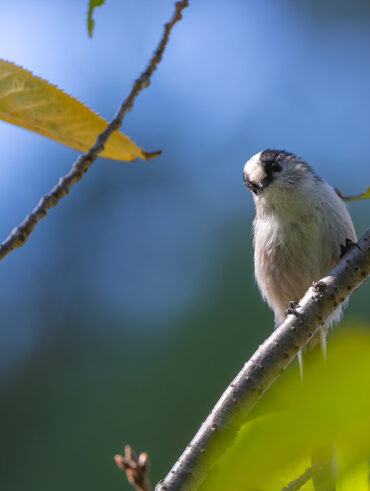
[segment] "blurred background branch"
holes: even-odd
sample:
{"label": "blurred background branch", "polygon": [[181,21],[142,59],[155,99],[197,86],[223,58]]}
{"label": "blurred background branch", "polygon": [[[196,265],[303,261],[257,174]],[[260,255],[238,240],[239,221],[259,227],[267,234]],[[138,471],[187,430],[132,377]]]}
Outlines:
{"label": "blurred background branch", "polygon": [[156,491],[194,490],[198,488],[217,460],[234,441],[249,412],[267,389],[295,357],[298,352],[315,333],[340,302],[341,303],[366,280],[370,273],[370,229],[368,229],[357,242],[357,247],[351,247],[334,268],[329,272],[327,276],[312,286],[299,303],[298,311],[300,315],[288,315],[286,319],[258,349],[228,387],[214,407],[205,421],[164,480],[159,482]]}
{"label": "blurred background branch", "polygon": [[317,473],[321,471],[322,467],[319,463],[315,462],[311,465],[311,466],[307,468],[303,474],[302,474],[297,478],[287,484],[281,491],[298,491],[302,486],[315,477]]}
{"label": "blurred background branch", "polygon": [[[162,36],[147,66],[138,79],[136,79],[127,98],[123,101],[116,115],[107,126],[98,136],[93,146],[85,153],[79,156],[72,166],[71,170],[63,177],[59,181],[57,185],[46,195],[42,197],[35,209],[26,217],[18,227],[14,228],[10,234],[0,245],[0,260],[2,259],[14,249],[23,245],[27,240],[34,228],[41,218],[45,217],[49,209],[57,204],[69,191],[72,185],[81,179],[83,175],[97,158],[104,148],[105,144],[114,131],[118,130],[122,123],[123,118],[130,111],[137,96],[142,89],[149,86],[152,73],[155,71],[162,58],[163,53],[169,39],[170,32],[173,27],[182,17],[182,10],[188,6],[188,0],[183,0],[175,2],[175,10],[169,22],[165,24]],[[158,152],[152,155],[147,154],[147,158],[158,155]]]}
{"label": "blurred background branch", "polygon": [[114,456],[115,463],[119,469],[125,472],[128,482],[138,491],[151,491],[148,473],[149,462],[147,453],[143,452],[137,457],[134,453],[130,445],[125,445],[124,454],[123,456],[118,454]]}

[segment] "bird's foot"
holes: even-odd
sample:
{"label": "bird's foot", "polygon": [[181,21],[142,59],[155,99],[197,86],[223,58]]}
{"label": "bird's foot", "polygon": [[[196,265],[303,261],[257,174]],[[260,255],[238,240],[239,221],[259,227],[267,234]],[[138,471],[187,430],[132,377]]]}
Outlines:
{"label": "bird's foot", "polygon": [[300,306],[297,302],[293,301],[292,301],[290,302],[289,303],[290,307],[285,311],[285,315],[293,315],[297,317],[302,323],[304,319],[304,318],[302,314],[296,310],[296,309],[300,307]]}
{"label": "bird's foot", "polygon": [[320,293],[325,292],[327,288],[327,284],[323,281],[312,282],[312,286],[314,289],[315,290]]}
{"label": "bird's foot", "polygon": [[359,245],[355,242],[348,238],[345,239],[345,244],[340,244],[340,258],[342,258],[348,251],[354,247],[359,247],[357,248],[361,249]]}

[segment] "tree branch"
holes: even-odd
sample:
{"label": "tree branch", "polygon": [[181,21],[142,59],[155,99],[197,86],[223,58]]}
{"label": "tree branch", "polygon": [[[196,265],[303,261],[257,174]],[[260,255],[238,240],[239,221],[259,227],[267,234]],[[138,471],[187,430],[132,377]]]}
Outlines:
{"label": "tree branch", "polygon": [[[73,184],[80,180],[83,175],[97,158],[109,138],[114,131],[118,130],[122,123],[124,116],[130,111],[137,96],[141,90],[149,85],[152,73],[156,70],[157,66],[161,60],[165,48],[168,42],[170,33],[173,27],[182,17],[182,10],[188,6],[188,0],[176,1],[175,10],[169,22],[164,25],[164,30],[160,41],[147,66],[138,79],[136,79],[127,98],[123,101],[116,115],[103,131],[99,134],[93,146],[85,153],[79,156],[72,166],[71,170],[63,177],[59,179],[58,183],[47,195],[43,196],[36,207],[23,221],[18,227],[14,228],[8,237],[4,240],[0,246],[0,260],[14,249],[23,245],[27,240],[29,236],[40,219],[46,216],[49,209],[57,204],[69,191]],[[159,152],[145,154],[147,158],[156,156]]]}
{"label": "tree branch", "polygon": [[198,431],[164,480],[157,483],[156,491],[194,491],[201,485],[210,469],[214,466],[219,457],[231,446],[248,414],[262,395],[294,358],[297,353],[318,330],[331,313],[341,303],[365,281],[370,273],[370,229],[358,240],[357,247],[352,247],[332,270],[321,280],[310,287],[301,301],[298,310],[302,317],[288,315],[284,321],[258,349],[227,388]]}

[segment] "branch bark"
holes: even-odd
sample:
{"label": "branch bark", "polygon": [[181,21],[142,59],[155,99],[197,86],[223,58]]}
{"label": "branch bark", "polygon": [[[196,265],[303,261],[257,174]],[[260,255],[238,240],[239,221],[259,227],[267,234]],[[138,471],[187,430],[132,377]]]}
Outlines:
{"label": "branch bark", "polygon": [[234,441],[249,412],[267,389],[294,358],[298,352],[316,332],[337,306],[341,303],[365,281],[370,273],[370,228],[322,280],[313,284],[299,303],[298,311],[303,317],[288,315],[286,319],[258,349],[233,380],[214,407],[190,443],[165,478],[156,485],[156,491],[193,491],[199,488],[208,473],[220,457]]}
{"label": "branch bark", "polygon": [[[168,42],[170,33],[173,27],[182,17],[182,10],[188,6],[188,0],[184,0],[175,2],[175,10],[169,22],[164,25],[164,30],[161,38],[147,66],[138,79],[136,79],[127,98],[123,101],[116,115],[107,126],[104,131],[99,134],[93,146],[85,153],[79,156],[73,164],[71,169],[64,177],[60,178],[58,183],[47,195],[43,196],[35,208],[22,222],[18,227],[14,228],[10,234],[0,245],[0,260],[2,259],[14,249],[23,245],[27,240],[34,228],[41,218],[45,217],[49,209],[57,204],[69,191],[72,185],[81,179],[83,175],[97,158],[111,135],[114,131],[118,130],[122,123],[124,116],[130,111],[139,92],[150,84],[150,79],[152,74],[156,69],[162,58],[166,46]],[[146,153],[147,158],[154,157],[161,152]]]}

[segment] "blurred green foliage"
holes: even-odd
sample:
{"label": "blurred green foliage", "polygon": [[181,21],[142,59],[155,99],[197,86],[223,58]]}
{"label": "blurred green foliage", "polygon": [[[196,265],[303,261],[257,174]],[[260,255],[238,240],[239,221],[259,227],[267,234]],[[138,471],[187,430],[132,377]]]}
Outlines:
{"label": "blurred green foliage", "polygon": [[[251,416],[240,432],[235,443],[220,460],[217,467],[202,487],[202,491],[214,491],[227,489],[277,491],[302,474],[310,465],[310,456],[335,443],[338,468],[338,491],[350,491],[368,489],[368,476],[367,461],[370,451],[370,372],[369,368],[370,336],[369,326],[360,327],[352,325],[331,338],[329,355],[325,362],[318,350],[308,356],[303,381],[299,380],[298,371],[295,365],[284,373],[265,395],[255,408]],[[300,489],[313,489],[310,482]]]}

